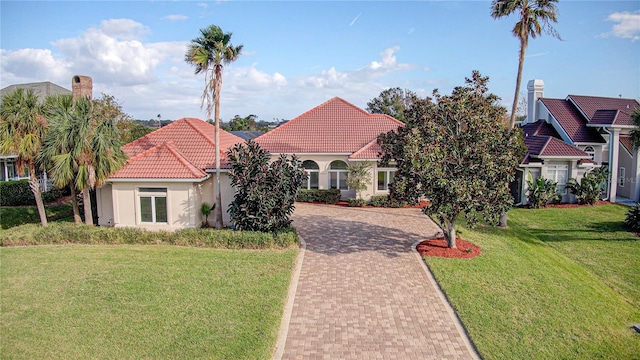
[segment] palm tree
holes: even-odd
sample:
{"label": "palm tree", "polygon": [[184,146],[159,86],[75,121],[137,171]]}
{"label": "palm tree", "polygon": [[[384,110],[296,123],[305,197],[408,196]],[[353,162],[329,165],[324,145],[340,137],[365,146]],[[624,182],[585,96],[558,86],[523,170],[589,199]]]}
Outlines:
{"label": "palm tree", "polygon": [[41,194],[39,181],[36,175],[36,157],[40,151],[41,145],[48,128],[47,121],[41,113],[41,109],[38,103],[38,98],[32,90],[26,90],[19,88],[13,92],[5,95],[0,106],[0,153],[17,155],[16,166],[18,173],[24,174],[26,166],[29,171],[29,185],[34,195],[42,226],[47,226],[47,219]]}
{"label": "palm tree", "polygon": [[200,36],[192,39],[185,55],[185,61],[195,67],[195,74],[205,73],[205,87],[201,99],[201,108],[207,103],[206,112],[209,119],[214,109],[215,129],[215,138],[214,142],[216,176],[215,189],[216,193],[214,217],[215,228],[223,228],[220,180],[220,160],[219,137],[220,127],[219,123],[220,103],[220,94],[222,83],[223,64],[229,64],[238,58],[244,46],[232,46],[231,41],[232,33],[224,33],[216,24],[200,30]]}
{"label": "palm tree", "polygon": [[559,0],[492,0],[492,11],[491,15],[495,19],[511,15],[517,12],[519,21],[515,25],[512,30],[513,35],[520,40],[519,63],[515,91],[510,119],[510,128],[514,127],[515,123],[518,100],[521,83],[526,49],[528,45],[529,37],[534,39],[544,31],[548,34],[559,39],[561,39],[557,31],[551,26],[551,22],[557,23],[557,9],[556,4]]}

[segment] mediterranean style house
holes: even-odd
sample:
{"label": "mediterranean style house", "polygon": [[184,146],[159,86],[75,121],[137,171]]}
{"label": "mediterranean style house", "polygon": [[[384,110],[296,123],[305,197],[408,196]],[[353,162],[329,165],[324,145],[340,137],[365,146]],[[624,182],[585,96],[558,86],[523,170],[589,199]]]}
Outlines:
{"label": "mediterranean style house", "polygon": [[531,79],[528,83],[527,117],[520,125],[524,133],[524,139],[528,152],[518,170],[517,180],[511,188],[517,203],[526,203],[527,186],[526,181],[530,173],[533,178],[542,177],[556,181],[565,202],[573,202],[573,196],[564,191],[568,178],[575,178],[579,181],[585,174],[596,166],[606,166],[609,171],[609,180],[606,191],[606,198],[612,202],[623,201],[640,202],[640,160],[638,149],[634,149],[629,134],[633,128],[631,117],[634,110],[640,107],[640,103],[634,99],[614,98],[574,95],[569,95],[564,99],[544,98],[544,81]]}
{"label": "mediterranean style house", "polygon": [[[214,137],[214,127],[200,119],[184,118],[155,131],[124,146],[124,151],[130,157],[125,167],[111,176],[105,185],[97,190],[99,225],[113,226],[140,227],[155,230],[174,230],[184,228],[198,227],[203,220],[199,210],[203,202],[214,203],[214,174],[215,170]],[[395,168],[377,168],[379,147],[376,141],[379,134],[393,130],[404,124],[388,115],[371,114],[340,98],[334,98],[295,118],[283,125],[255,139],[275,159],[279,154],[296,155],[303,161],[303,166],[309,176],[304,186],[308,189],[340,189],[344,198],[356,196],[346,185],[347,165],[365,161],[371,164],[370,186],[362,195],[367,198],[373,195],[388,193],[388,185],[393,179]],[[234,145],[245,141],[241,138],[222,130],[220,131],[221,187],[224,225],[230,225],[230,218],[226,211],[235,195],[228,176],[229,167],[225,152]]]}

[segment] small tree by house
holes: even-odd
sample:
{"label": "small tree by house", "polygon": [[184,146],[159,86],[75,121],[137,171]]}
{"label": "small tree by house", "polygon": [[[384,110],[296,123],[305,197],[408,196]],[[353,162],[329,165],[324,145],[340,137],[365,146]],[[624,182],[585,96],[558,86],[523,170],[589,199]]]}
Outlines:
{"label": "small tree by house", "polygon": [[201,210],[201,214],[205,217],[205,221],[203,223],[203,227],[208,228],[210,227],[209,220],[208,222],[208,217],[212,211],[215,206],[215,204],[212,205],[205,202],[202,202],[200,210]]}
{"label": "small tree by house", "polygon": [[421,112],[420,116],[412,116],[407,126],[380,136],[378,142],[383,150],[381,165],[385,166],[393,159],[397,164],[397,170],[389,192],[393,198],[413,203],[424,197],[429,199],[430,205],[423,208],[423,212],[432,217],[442,229],[449,247],[456,248],[456,222],[463,213],[468,225],[473,225],[480,214],[489,224],[496,224],[499,216],[508,210],[513,201],[507,185],[514,180],[516,168],[525,152],[521,131],[509,129],[500,123],[507,110],[499,105],[497,96],[488,92],[488,77],[483,77],[475,70],[471,79],[467,78],[464,86],[455,87],[451,95],[442,95],[434,91],[434,102],[427,99],[415,108]]}
{"label": "small tree by house", "polygon": [[236,190],[235,197],[228,210],[233,224],[239,230],[245,230],[269,232],[278,231],[289,227],[291,222],[290,217],[294,210],[294,203],[298,192],[306,176],[301,163],[295,155],[290,158],[283,154],[276,160],[270,163],[270,157],[268,152],[260,147],[255,141],[251,140],[244,143],[240,143],[235,145],[227,151],[231,170],[229,174],[231,184]]}
{"label": "small tree by house", "polygon": [[529,172],[528,175],[527,183],[528,189],[527,198],[529,203],[529,207],[536,209],[544,207],[550,203],[561,201],[561,196],[558,194],[557,183],[551,179],[547,179],[540,177],[535,180]]}
{"label": "small tree by house", "polygon": [[371,176],[369,172],[371,168],[371,164],[367,162],[358,162],[348,167],[348,175],[346,182],[350,189],[356,191],[357,199],[349,199],[350,206],[352,204],[352,206],[364,206],[366,203],[362,197],[362,192],[367,189],[367,187],[371,182]]}
{"label": "small tree by house", "polygon": [[579,204],[595,205],[599,199],[602,193],[602,186],[607,180],[607,167],[599,167],[585,174],[579,183],[575,178],[569,179],[566,187],[572,194],[576,195],[576,199]]}

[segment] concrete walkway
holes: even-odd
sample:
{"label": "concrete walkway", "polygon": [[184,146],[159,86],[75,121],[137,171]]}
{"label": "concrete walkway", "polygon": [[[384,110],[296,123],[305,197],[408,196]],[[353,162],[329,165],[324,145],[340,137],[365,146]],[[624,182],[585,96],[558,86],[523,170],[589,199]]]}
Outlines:
{"label": "concrete walkway", "polygon": [[276,359],[473,359],[478,358],[455,315],[419,256],[412,248],[415,243],[434,236],[440,231],[419,209],[353,208],[297,203],[293,224],[306,244],[299,257],[274,357]]}

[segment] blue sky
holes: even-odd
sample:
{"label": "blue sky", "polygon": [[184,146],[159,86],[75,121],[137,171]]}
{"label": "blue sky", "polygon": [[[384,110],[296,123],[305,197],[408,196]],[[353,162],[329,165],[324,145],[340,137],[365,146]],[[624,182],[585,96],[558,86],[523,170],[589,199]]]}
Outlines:
{"label": "blue sky", "polygon": [[[425,97],[435,88],[447,94],[475,69],[490,77],[489,90],[502,98],[502,103],[509,108],[515,87],[519,42],[510,34],[516,17],[494,20],[490,15],[490,1],[355,1],[351,2],[305,1],[224,1],[212,2],[190,1],[54,1],[42,2],[1,0],[0,5],[0,87],[26,82],[51,81],[69,89],[73,74],[92,76],[94,83],[94,96],[105,93],[115,96],[129,114],[138,119],[194,117],[206,118],[199,102],[205,79],[182,60],[189,41],[197,36],[200,29],[213,23],[233,33],[233,44],[244,44],[243,56],[224,69],[221,111],[222,120],[254,114],[263,120],[290,119],[335,96],[342,98],[364,108],[367,102],[388,87],[405,87]],[[547,35],[531,40],[527,52],[521,93],[526,92],[526,81],[535,78],[545,80],[545,97],[563,98],[570,94],[640,98],[640,1],[559,1],[559,21],[555,26],[563,41]]]}

